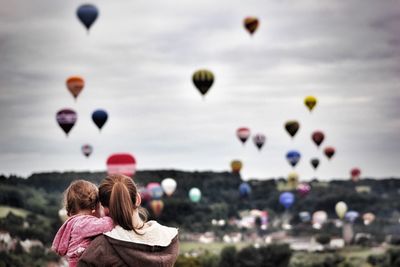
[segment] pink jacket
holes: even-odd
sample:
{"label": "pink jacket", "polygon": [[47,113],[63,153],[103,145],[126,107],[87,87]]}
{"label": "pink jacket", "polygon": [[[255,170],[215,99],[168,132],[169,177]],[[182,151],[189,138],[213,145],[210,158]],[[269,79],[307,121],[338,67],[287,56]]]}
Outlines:
{"label": "pink jacket", "polygon": [[114,226],[112,219],[109,217],[98,218],[91,215],[76,215],[69,218],[59,229],[53,241],[52,248],[55,252],[62,256],[66,255],[69,263],[70,267],[76,266],[79,258],[89,245],[93,238],[100,234],[112,230]]}

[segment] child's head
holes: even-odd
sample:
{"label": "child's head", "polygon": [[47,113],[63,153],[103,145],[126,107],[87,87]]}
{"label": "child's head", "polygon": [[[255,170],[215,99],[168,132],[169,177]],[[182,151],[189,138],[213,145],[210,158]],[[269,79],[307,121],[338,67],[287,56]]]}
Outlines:
{"label": "child's head", "polygon": [[72,216],[77,214],[81,211],[93,211],[97,209],[99,203],[98,190],[95,184],[84,180],[76,180],[70,184],[70,185],[66,190],[64,194],[64,204],[67,211],[68,216]]}

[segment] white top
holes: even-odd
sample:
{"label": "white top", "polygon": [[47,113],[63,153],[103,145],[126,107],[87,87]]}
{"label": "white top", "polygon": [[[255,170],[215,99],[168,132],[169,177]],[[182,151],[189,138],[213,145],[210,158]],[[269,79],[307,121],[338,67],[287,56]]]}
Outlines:
{"label": "white top", "polygon": [[144,228],[136,231],[142,235],[137,235],[134,231],[130,230],[126,230],[121,227],[117,225],[114,229],[108,232],[104,233],[106,236],[122,241],[135,243],[153,246],[161,246],[165,247],[169,245],[174,237],[178,234],[178,229],[176,228],[164,226],[153,220],[147,222]]}

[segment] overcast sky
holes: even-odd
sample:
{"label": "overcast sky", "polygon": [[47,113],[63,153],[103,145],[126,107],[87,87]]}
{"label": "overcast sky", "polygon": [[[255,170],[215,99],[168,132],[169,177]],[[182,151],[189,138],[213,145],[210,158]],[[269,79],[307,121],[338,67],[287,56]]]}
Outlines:
{"label": "overcast sky", "polygon": [[[137,170],[161,169],[204,170],[222,171],[230,169],[230,160],[239,159],[245,163],[241,175],[246,179],[286,176],[293,170],[284,157],[288,150],[297,149],[303,154],[296,170],[302,179],[308,180],[315,176],[325,180],[336,178],[348,179],[351,167],[361,167],[363,177],[400,177],[400,1],[352,0],[348,1],[232,0],[217,0],[190,1],[184,0],[92,1],[99,9],[100,15],[88,34],[76,16],[77,6],[87,2],[47,0],[0,0],[0,119],[1,125],[0,173],[27,176],[34,172],[76,170],[104,171],[106,158],[114,152],[130,152],[137,158]],[[192,72],[205,67],[215,74],[215,82],[204,100],[191,82]],[[55,113],[66,106],[77,111],[79,119],[67,138],[56,122]],[[235,135],[237,127],[248,126],[253,133],[264,133],[268,139],[260,153],[250,139],[243,147]],[[66,88],[65,79],[73,74],[85,77],[86,85],[76,102]],[[100,133],[91,120],[91,113],[99,107],[108,111],[109,119]],[[259,30],[251,37],[243,28],[243,18],[256,15],[260,21]],[[290,119],[298,120],[302,126],[293,141],[282,127]],[[309,137],[314,130],[323,130],[327,137],[318,150]],[[319,102],[311,115],[302,102],[306,95],[315,95]],[[91,143],[95,150],[89,159],[85,158],[80,150],[84,143]],[[330,162],[322,153],[324,146],[335,146],[337,152]],[[322,163],[315,173],[309,162],[311,157],[319,157]]]}

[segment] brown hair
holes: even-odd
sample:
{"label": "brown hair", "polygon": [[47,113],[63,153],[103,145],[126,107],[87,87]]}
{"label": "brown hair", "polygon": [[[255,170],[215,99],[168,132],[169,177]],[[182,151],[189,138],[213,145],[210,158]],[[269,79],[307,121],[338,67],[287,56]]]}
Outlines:
{"label": "brown hair", "polygon": [[113,219],[114,223],[120,226],[126,230],[132,230],[136,233],[139,233],[135,230],[143,228],[144,224],[136,229],[133,220],[134,211],[137,209],[142,220],[147,221],[147,214],[145,210],[139,206],[136,205],[138,193],[137,187],[130,177],[120,174],[114,174],[105,178],[101,183],[99,187],[99,198],[102,205],[109,208],[109,216]]}
{"label": "brown hair", "polygon": [[77,180],[72,182],[69,186],[64,193],[64,205],[68,216],[76,215],[79,211],[84,210],[95,210],[99,202],[98,194],[98,190],[96,186],[92,183],[84,180]]}

